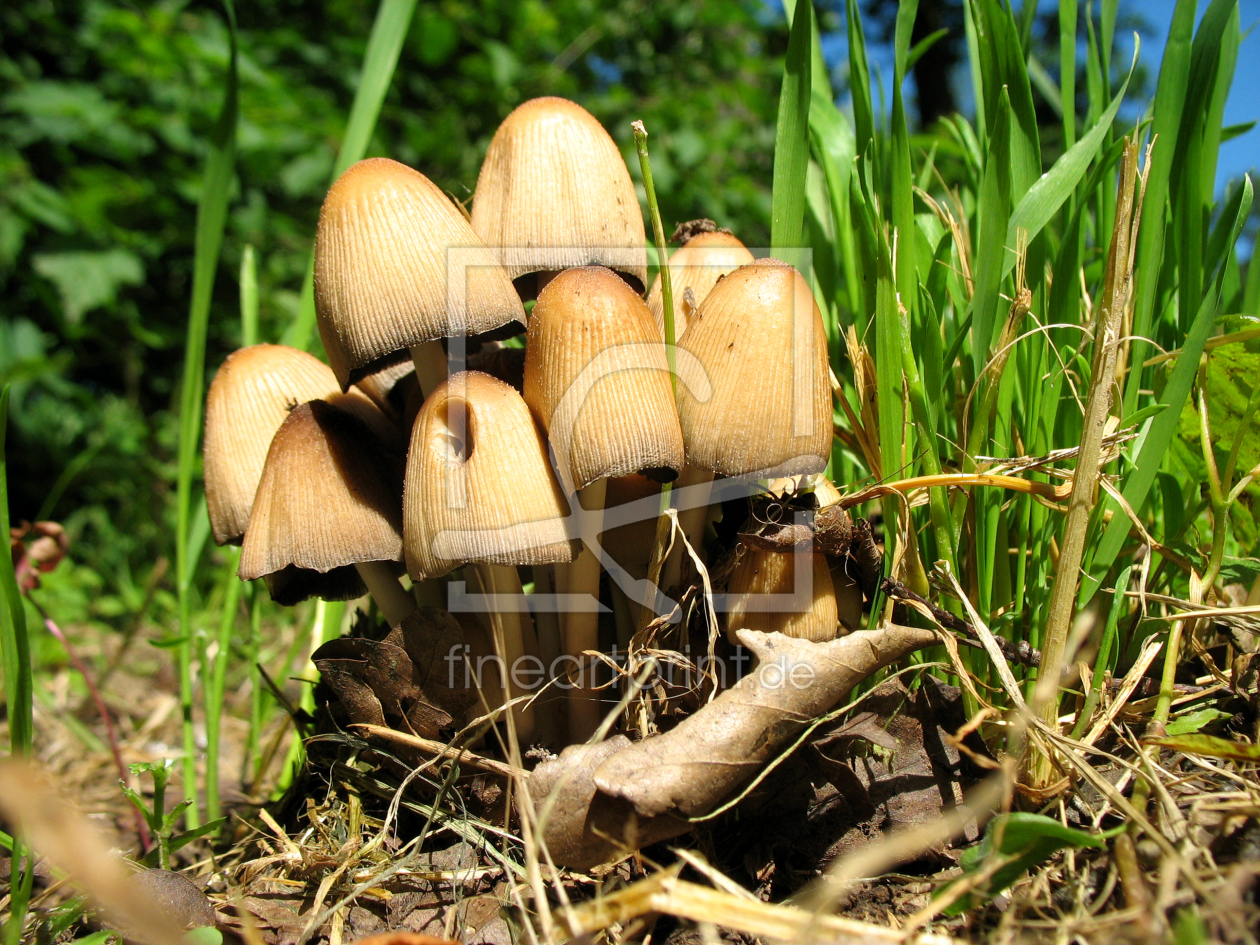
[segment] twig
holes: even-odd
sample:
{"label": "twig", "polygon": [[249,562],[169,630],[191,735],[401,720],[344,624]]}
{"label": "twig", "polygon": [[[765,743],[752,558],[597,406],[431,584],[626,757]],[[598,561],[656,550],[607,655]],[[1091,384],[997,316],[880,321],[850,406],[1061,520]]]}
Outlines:
{"label": "twig", "polygon": [[[947,629],[963,635],[962,643],[983,649],[983,644],[978,633],[968,622],[933,603],[892,578],[884,578],[880,590],[889,597],[927,610],[929,616]],[[1041,652],[1024,641],[1017,642],[994,636],[999,648],[1007,660],[1024,665],[1036,667],[1041,664]]]}

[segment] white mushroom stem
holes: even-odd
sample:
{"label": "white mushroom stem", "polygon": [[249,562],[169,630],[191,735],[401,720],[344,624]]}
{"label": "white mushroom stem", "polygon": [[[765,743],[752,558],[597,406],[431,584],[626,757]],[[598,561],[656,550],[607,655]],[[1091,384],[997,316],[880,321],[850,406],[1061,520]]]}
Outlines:
{"label": "white mushroom stem", "polygon": [[433,340],[409,347],[410,352],[415,369],[416,377],[423,395],[427,398],[448,376],[448,360],[440,340]]}
{"label": "white mushroom stem", "polygon": [[[691,494],[687,496],[688,507],[679,511],[679,525],[688,542],[699,554],[709,511],[709,499],[714,475],[712,471],[688,464],[674,484],[674,492],[681,493],[685,490]],[[673,548],[662,569],[659,588],[664,594],[680,582],[683,558],[686,553],[681,541],[675,539]]]}
{"label": "white mushroom stem", "polygon": [[386,562],[380,561],[358,562],[355,567],[373,599],[391,627],[396,627],[408,616],[417,609],[416,602],[401,585]]}
{"label": "white mushroom stem", "polygon": [[[597,650],[599,614],[597,607],[584,611],[571,611],[565,615],[564,646],[566,654],[577,659],[577,677],[568,693],[569,744],[586,742],[598,727],[601,717],[599,693],[594,687],[595,659],[581,654],[588,650]],[[594,549],[598,548],[598,536],[602,528],[607,481],[601,479],[580,490],[578,494],[578,519],[583,548],[569,566],[568,592],[575,595],[588,594],[599,604],[600,563]]]}
{"label": "white mushroom stem", "polygon": [[[543,682],[533,661],[525,661],[524,656],[536,653],[537,645],[532,621],[528,613],[494,606],[486,616],[493,641],[496,655],[502,663],[501,676],[503,688],[500,705],[514,698],[535,695]],[[517,567],[510,565],[478,563],[471,569],[482,594],[518,598],[522,591]],[[535,723],[533,706],[518,704],[511,709],[511,717],[518,745],[528,746],[534,736]],[[487,695],[487,702],[494,704]]]}

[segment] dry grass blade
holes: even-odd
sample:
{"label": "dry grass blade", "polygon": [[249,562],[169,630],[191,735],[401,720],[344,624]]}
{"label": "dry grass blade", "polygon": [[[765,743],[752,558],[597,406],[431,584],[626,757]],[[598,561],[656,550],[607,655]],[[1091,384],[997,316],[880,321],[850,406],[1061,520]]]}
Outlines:
{"label": "dry grass blade", "polygon": [[615,923],[625,923],[649,913],[662,913],[695,922],[708,923],[776,941],[842,945],[894,945],[912,940],[919,945],[952,945],[959,940],[944,935],[908,932],[835,916],[819,915],[795,907],[751,901],[724,891],[712,889],[678,879],[675,870],[654,875],[618,892],[577,907],[566,917],[571,935],[593,934]]}

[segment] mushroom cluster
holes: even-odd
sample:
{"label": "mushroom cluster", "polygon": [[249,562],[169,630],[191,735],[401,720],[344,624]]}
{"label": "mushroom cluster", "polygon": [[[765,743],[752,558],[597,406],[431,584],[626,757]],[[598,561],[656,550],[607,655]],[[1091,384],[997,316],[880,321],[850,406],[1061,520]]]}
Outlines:
{"label": "mushroom cluster", "polygon": [[[267,343],[237,350],[218,369],[207,398],[204,465],[210,521],[217,543],[241,543],[240,578],[264,578],[273,599],[287,606],[312,597],[343,601],[368,594],[392,629],[433,601],[452,611],[470,642],[459,657],[476,664],[482,712],[500,709],[510,738],[555,749],[590,738],[609,705],[601,642],[601,596],[637,631],[693,571],[687,546],[704,561],[714,477],[745,481],[751,491],[775,477],[793,477],[793,489],[834,489],[821,475],[831,453],[832,419],[826,342],[820,313],[803,275],[781,260],[755,257],[735,236],[705,221],[681,231],[683,244],[670,259],[679,369],[671,378],[659,281],[647,294],[647,238],[634,185],[617,146],[596,119],[574,102],[542,97],[517,107],[494,134],[478,179],[470,216],[421,173],[385,157],[359,161],[335,181],[321,208],[315,251],[315,301],[327,364],[302,351]],[[854,626],[853,586],[818,554],[781,554],[739,546],[727,586],[728,634],[744,626],[826,641]],[[682,533],[662,562],[659,596],[631,599],[655,552],[661,484],[672,483]],[[629,577],[600,585],[605,570]]]}

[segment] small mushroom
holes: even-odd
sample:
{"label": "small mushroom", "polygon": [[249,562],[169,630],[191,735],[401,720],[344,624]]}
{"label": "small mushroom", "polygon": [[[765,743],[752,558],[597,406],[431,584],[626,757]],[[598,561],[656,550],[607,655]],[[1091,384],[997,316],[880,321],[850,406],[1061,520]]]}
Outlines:
{"label": "small mushroom", "polygon": [[272,440],[244,540],[239,570],[242,580],[265,577],[274,600],[289,605],[315,595],[327,599],[348,599],[362,595],[365,584],[391,626],[396,626],[417,607],[397,581],[392,563],[402,560],[401,523],[402,455],[381,439],[356,414],[319,400],[295,407]]}
{"label": "small mushroom", "polygon": [[[698,232],[671,255],[669,264],[674,308],[674,336],[676,340],[682,336],[691,316],[721,278],[742,266],[754,261],[753,255],[740,240],[727,230],[717,229],[715,224],[713,229]],[[648,294],[647,303],[659,327],[664,330],[662,282],[658,277]]]}
{"label": "small mushroom", "polygon": [[243,538],[271,440],[294,406],[341,392],[337,381],[329,367],[308,353],[280,345],[260,344],[237,350],[230,354],[216,373],[207,394],[203,456],[206,498],[212,531],[216,544],[239,544]]}
{"label": "small mushroom", "polygon": [[[578,514],[585,548],[570,568],[569,593],[599,596],[598,534],[601,530],[607,479],[642,472],[659,481],[672,481],[683,466],[684,450],[664,346],[646,304],[616,274],[603,267],[586,267],[562,271],[541,291],[530,320],[525,361],[524,398],[547,432],[555,455],[558,473],[567,490],[578,492],[583,512]],[[569,611],[563,629],[565,652],[582,660],[583,679],[594,667],[584,652],[598,649],[598,611]],[[569,690],[569,740],[585,741],[599,724],[599,706],[593,689],[586,685]]]}
{"label": "small mushroom", "polygon": [[727,636],[737,646],[736,630],[747,629],[766,633],[779,632],[787,636],[819,642],[832,641],[838,634],[839,618],[836,593],[826,555],[816,552],[775,553],[742,544],[740,557],[730,578],[727,594]]}
{"label": "small mushroom", "polygon": [[[479,372],[462,372],[451,377],[426,399],[413,428],[406,470],[403,512],[406,561],[413,580],[435,578],[465,564],[475,564],[475,577],[487,594],[521,595],[521,586],[516,565],[544,565],[571,561],[573,552],[566,526],[568,507],[551,470],[545,442],[519,393],[501,381]],[[513,676],[521,658],[536,649],[529,615],[506,606],[492,618],[497,651],[508,669],[509,696],[523,695]],[[527,740],[533,728],[532,711],[515,712],[519,737]]]}
{"label": "small mushroom", "polygon": [[471,211],[472,228],[496,252],[525,299],[534,298],[557,271],[588,265],[605,265],[620,272],[640,292],[646,284],[647,266],[645,229],[634,185],[617,145],[595,118],[578,104],[558,97],[543,97],[520,104],[502,123],[492,139],[480,171]]}
{"label": "small mushroom", "polygon": [[[352,165],[333,184],[321,208],[315,251],[314,287],[319,329],[331,365],[343,389],[377,368],[382,360],[403,349],[410,349],[422,390],[429,393],[446,375],[446,357],[440,342],[441,338],[492,331],[514,321],[524,325],[524,311],[506,272],[474,232],[452,201],[421,173],[387,158],[371,158]],[[457,261],[450,254],[451,249],[462,250]]]}
{"label": "small mushroom", "polygon": [[[765,478],[822,472],[830,456],[832,436],[831,407],[827,342],[821,314],[802,275],[785,262],[769,257],[750,262],[722,278],[699,305],[678,344],[701,364],[712,386],[712,396],[703,401],[685,384],[679,388],[679,414],[685,441],[688,468],[676,486],[686,503],[679,522],[689,542],[697,547],[704,527],[708,485],[714,475]],[[676,554],[667,563],[662,582],[667,588],[677,581],[682,556]]]}

